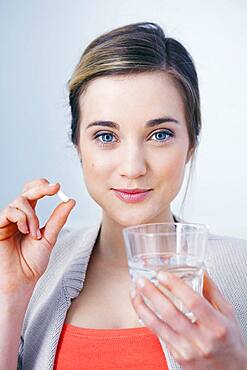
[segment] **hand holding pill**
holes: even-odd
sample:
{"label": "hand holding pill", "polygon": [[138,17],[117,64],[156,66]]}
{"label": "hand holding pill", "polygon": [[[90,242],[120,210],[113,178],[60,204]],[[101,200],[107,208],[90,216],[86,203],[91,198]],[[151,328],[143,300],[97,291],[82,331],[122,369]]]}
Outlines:
{"label": "hand holding pill", "polygon": [[[69,215],[76,203],[75,200],[71,199],[61,191],[59,182],[51,185],[47,179],[38,179],[26,183],[21,194],[4,208],[0,213],[0,280],[2,284],[0,288],[0,295],[2,290],[13,294],[28,284],[30,290],[34,286],[47,267],[52,249],[56,242],[59,233],[66,222]],[[63,202],[58,204],[53,211],[44,226],[40,228],[38,216],[35,209],[37,202],[46,196],[52,196],[57,195]],[[15,269],[9,268],[9,266],[15,266]],[[15,282],[15,290],[13,287],[13,282]]]}

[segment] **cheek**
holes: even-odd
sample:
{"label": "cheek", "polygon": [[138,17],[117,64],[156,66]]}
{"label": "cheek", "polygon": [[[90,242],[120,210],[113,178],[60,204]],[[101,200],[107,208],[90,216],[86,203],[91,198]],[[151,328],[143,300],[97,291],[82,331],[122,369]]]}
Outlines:
{"label": "cheek", "polygon": [[159,157],[160,161],[159,161],[161,169],[162,168],[163,168],[168,171],[177,170],[179,171],[179,169],[183,168],[186,162],[186,155],[185,150],[178,150],[175,148],[172,150],[164,154],[163,160],[161,160],[161,156]]}
{"label": "cheek", "polygon": [[184,177],[186,161],[186,156],[184,152],[174,151],[172,154],[171,152],[169,156],[164,157],[163,161],[159,161],[160,164],[157,170],[160,174],[161,180],[163,184],[166,188],[169,184],[169,189],[172,192],[177,191],[178,187],[180,187]]}
{"label": "cheek", "polygon": [[102,173],[102,174],[106,173],[106,171],[112,167],[112,156],[108,155],[105,155],[108,153],[102,153],[101,150],[92,144],[90,143],[84,143],[84,144],[81,148],[81,152],[83,167],[83,172],[88,176],[94,176],[94,173],[97,172],[98,176]]}
{"label": "cheek", "polygon": [[94,156],[90,155],[92,156],[87,155],[87,157],[83,162],[83,167],[85,174],[86,172],[88,176],[95,176],[97,173],[97,176],[107,176],[111,171],[114,167],[112,158],[103,156],[103,155],[98,154]]}
{"label": "cheek", "polygon": [[83,174],[85,184],[89,193],[96,201],[105,193],[105,189],[113,171],[114,164],[113,163],[112,156],[108,156],[90,151],[85,152],[84,156],[82,156],[83,160]]}

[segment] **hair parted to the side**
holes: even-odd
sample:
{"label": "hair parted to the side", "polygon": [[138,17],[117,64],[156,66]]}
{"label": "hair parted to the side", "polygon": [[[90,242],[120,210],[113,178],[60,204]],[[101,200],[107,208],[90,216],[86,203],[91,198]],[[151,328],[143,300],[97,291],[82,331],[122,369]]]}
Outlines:
{"label": "hair parted to the side", "polygon": [[173,38],[166,37],[163,30],[158,24],[151,22],[140,22],[120,27],[104,34],[98,37],[89,44],[84,51],[68,83],[69,95],[69,101],[72,115],[71,130],[71,141],[77,148],[79,140],[79,125],[81,112],[79,110],[79,97],[85,90],[89,82],[100,76],[125,75],[144,72],[163,71],[171,76],[179,91],[184,103],[186,123],[189,137],[190,149],[193,154],[190,164],[190,173],[184,198],[183,205],[188,191],[188,187],[191,180],[192,174],[191,170],[195,163],[195,154],[199,141],[199,136],[201,129],[201,117],[200,98],[197,74],[192,57],[182,44]]}

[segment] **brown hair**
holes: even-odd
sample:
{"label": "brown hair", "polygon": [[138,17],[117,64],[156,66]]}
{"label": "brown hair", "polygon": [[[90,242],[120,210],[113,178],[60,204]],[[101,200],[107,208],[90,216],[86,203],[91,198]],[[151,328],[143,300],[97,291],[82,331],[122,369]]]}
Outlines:
{"label": "brown hair", "polygon": [[[184,103],[186,121],[190,145],[190,150],[194,153],[198,144],[198,140],[201,129],[201,118],[200,99],[197,74],[192,57],[182,44],[173,38],[166,37],[161,27],[155,23],[151,22],[141,22],[124,26],[113,30],[98,37],[89,44],[84,51],[68,83],[70,108],[72,116],[71,129],[71,139],[73,144],[77,147],[79,138],[79,123],[80,119],[79,102],[79,97],[85,90],[89,82],[100,76],[121,75],[151,71],[164,71],[172,77],[182,96]],[[194,164],[194,155],[191,164],[191,169]],[[189,181],[188,182],[185,197],[187,193]],[[191,181],[191,170],[189,179]]]}

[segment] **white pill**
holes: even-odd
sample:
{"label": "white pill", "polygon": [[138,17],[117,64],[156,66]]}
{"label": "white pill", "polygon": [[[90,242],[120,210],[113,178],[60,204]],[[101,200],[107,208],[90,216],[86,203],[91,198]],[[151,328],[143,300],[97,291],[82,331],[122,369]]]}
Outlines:
{"label": "white pill", "polygon": [[70,198],[65,195],[60,189],[57,193],[57,195],[60,199],[61,200],[64,202],[68,202]]}

